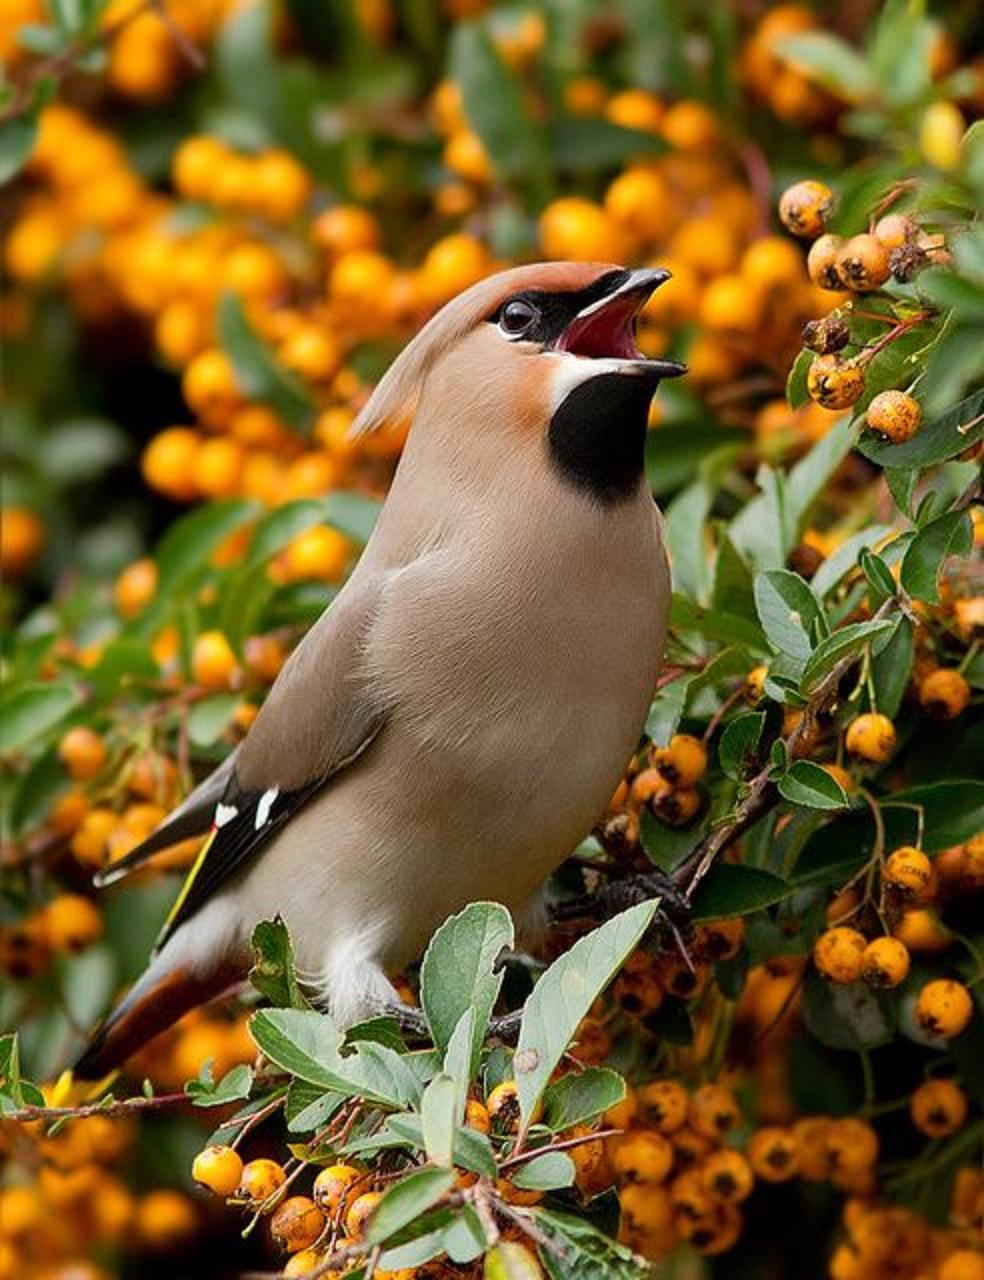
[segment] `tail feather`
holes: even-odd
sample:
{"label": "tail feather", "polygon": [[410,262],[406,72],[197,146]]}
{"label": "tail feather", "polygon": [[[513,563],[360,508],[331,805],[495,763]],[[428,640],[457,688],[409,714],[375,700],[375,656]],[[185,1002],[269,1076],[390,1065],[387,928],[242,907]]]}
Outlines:
{"label": "tail feather", "polygon": [[140,978],[99,1027],[72,1069],[76,1078],[88,1080],[100,1079],[119,1066],[132,1054],[191,1009],[216,997],[241,975],[226,964],[207,974],[199,974],[186,967],[166,963],[163,953]]}

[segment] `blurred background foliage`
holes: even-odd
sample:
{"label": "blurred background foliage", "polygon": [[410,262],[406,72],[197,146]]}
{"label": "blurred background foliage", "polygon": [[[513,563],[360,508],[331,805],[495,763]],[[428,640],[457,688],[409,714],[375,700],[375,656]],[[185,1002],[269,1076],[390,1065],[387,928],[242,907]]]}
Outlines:
{"label": "blurred background foliage", "polygon": [[[406,429],[353,443],[346,428],[394,353],[444,301],[500,265],[542,257],[666,264],[675,275],[641,317],[642,349],[687,360],[692,375],[660,390],[647,449],[648,476],[667,517],[676,591],[669,675],[647,729],[657,747],[680,728],[712,735],[741,704],[746,676],[772,662],[764,693],[779,721],[801,709],[803,666],[782,665],[790,635],[772,631],[751,575],[790,569],[812,581],[834,632],[888,596],[899,572],[920,622],[872,672],[878,709],[900,718],[906,768],[879,776],[879,795],[980,776],[981,560],[949,561],[981,540],[969,518],[982,411],[984,132],[984,15],[975,0],[816,4],[555,0],[534,7],[466,0],[8,0],[0,14],[4,389],[0,607],[4,620],[4,876],[0,1026],[20,1029],[24,1071],[51,1081],[117,989],[138,973],[175,884],[160,874],[91,902],[91,871],[138,844],[185,788],[242,737],[292,644],[335,594],[372,528]],[[197,1122],[153,1114],[118,1147],[47,1152],[56,1170],[26,1213],[29,1235],[61,1208],[92,1198],[63,1254],[91,1253],[110,1273],[230,1274],[257,1249],[230,1244],[229,1215],[154,1189],[181,1186],[204,1131]],[[745,967],[810,953],[831,894],[853,876],[868,836],[859,799],[835,835],[815,825],[826,786],[800,771],[783,794],[807,810],[771,865],[765,827],[747,855],[757,868],[800,869],[799,932],[754,894],[740,907],[754,943]],[[826,1275],[836,1204],[825,1186],[800,1182],[753,1206],[741,1248],[704,1263],[674,1254],[675,1275]],[[783,1083],[756,1059],[756,1090],[773,1097],[775,1118],[853,1110],[863,1070],[826,985],[811,986],[810,1033],[782,1039]],[[873,292],[824,287],[774,213],[781,192],[805,177],[827,184],[837,197],[822,230],[847,237],[896,212],[911,220]],[[217,1076],[254,1055],[241,1008],[229,1006],[191,1017],[135,1064],[131,1075],[177,1091],[211,1057]],[[734,767],[682,816],[644,805],[642,843],[657,864],[672,870],[735,797]],[[848,356],[865,367],[864,394],[826,408],[807,379],[817,351],[802,349],[803,325],[830,315],[849,324]],[[959,847],[984,826],[979,794],[967,780],[923,799],[931,853]],[[895,446],[860,431],[870,399],[886,388],[913,392],[926,425]],[[913,691],[934,665],[966,676],[967,699],[941,729]],[[758,981],[753,1035],[797,1000],[797,966]],[[918,1036],[887,1048],[908,1087],[924,1067]],[[908,922],[913,954],[946,950],[930,919]],[[206,1216],[211,1251],[174,1255]],[[979,935],[979,921],[945,897],[951,928]],[[912,1159],[911,1135],[882,1134],[893,1160]],[[980,1087],[979,1035],[958,1064]],[[954,883],[980,894],[981,873],[960,862]],[[25,1274],[17,1232],[0,1274]],[[194,847],[165,854],[163,872],[188,866]],[[858,556],[893,541],[880,569]],[[974,1118],[954,1161],[981,1138]],[[734,1000],[745,971],[722,978]],[[821,764],[849,765],[840,744]]]}

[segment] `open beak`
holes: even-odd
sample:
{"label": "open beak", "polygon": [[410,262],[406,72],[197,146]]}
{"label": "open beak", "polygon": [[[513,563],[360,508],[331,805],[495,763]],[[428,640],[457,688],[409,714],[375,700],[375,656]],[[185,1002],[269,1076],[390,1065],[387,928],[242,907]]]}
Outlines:
{"label": "open beak", "polygon": [[670,360],[647,359],[639,349],[636,339],[636,328],[638,313],[654,290],[670,278],[670,272],[662,268],[634,270],[607,295],[594,301],[575,316],[556,342],[556,350],[583,357],[622,360],[639,364],[639,371],[660,377],[677,377],[687,372],[686,365]]}

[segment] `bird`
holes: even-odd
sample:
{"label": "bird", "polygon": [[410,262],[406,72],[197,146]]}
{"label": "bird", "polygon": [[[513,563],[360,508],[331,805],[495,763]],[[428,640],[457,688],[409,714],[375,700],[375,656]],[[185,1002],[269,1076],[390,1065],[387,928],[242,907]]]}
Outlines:
{"label": "bird", "polygon": [[291,653],[245,738],[144,843],[96,876],[100,887],[118,880],[167,846],[199,834],[207,837],[164,925],[147,968],[95,1032],[73,1068],[77,1079],[100,1079],[188,1010],[216,997],[247,976],[254,925],[278,916],[289,928],[298,969],[318,1005],[345,1027],[399,1005],[391,976],[415,961],[440,922],[472,901],[496,899],[532,928],[543,921],[544,884],[600,817],[640,740],[665,646],[671,585],[661,519],[645,475],[645,444],[651,400],[661,379],[683,374],[685,365],[642,356],[636,341],[637,313],[670,272],[605,263],[547,262],[508,268],[469,287],[436,312],[390,366],[352,425],[356,435],[411,420],[406,442],[372,535],[346,584]]}

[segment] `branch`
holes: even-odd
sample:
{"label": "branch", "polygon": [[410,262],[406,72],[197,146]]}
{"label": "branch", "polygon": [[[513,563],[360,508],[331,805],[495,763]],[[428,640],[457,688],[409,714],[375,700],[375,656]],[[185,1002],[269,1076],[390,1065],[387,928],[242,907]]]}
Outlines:
{"label": "branch", "polygon": [[53,1121],[66,1118],[82,1118],[99,1115],[115,1118],[132,1114],[136,1112],[160,1110],[183,1103],[193,1105],[194,1099],[192,1095],[183,1092],[147,1097],[141,1096],[115,1102],[94,1103],[77,1106],[54,1107],[27,1105],[11,1111],[0,1112],[0,1119],[23,1122],[40,1121]]}
{"label": "branch", "polygon": [[[673,876],[674,882],[682,889],[685,900],[691,902],[698,886],[720,854],[778,803],[779,793],[772,781],[771,766],[767,765],[749,782],[747,792],[729,817],[704,837]],[[854,653],[840,660],[822,680],[803,709],[802,717],[789,735],[784,740],[789,759],[795,760],[808,751],[821,716],[836,700],[838,687],[845,674],[858,663],[861,655]],[[898,600],[892,598],[885,601],[872,617],[871,621],[880,621],[901,605]]]}

